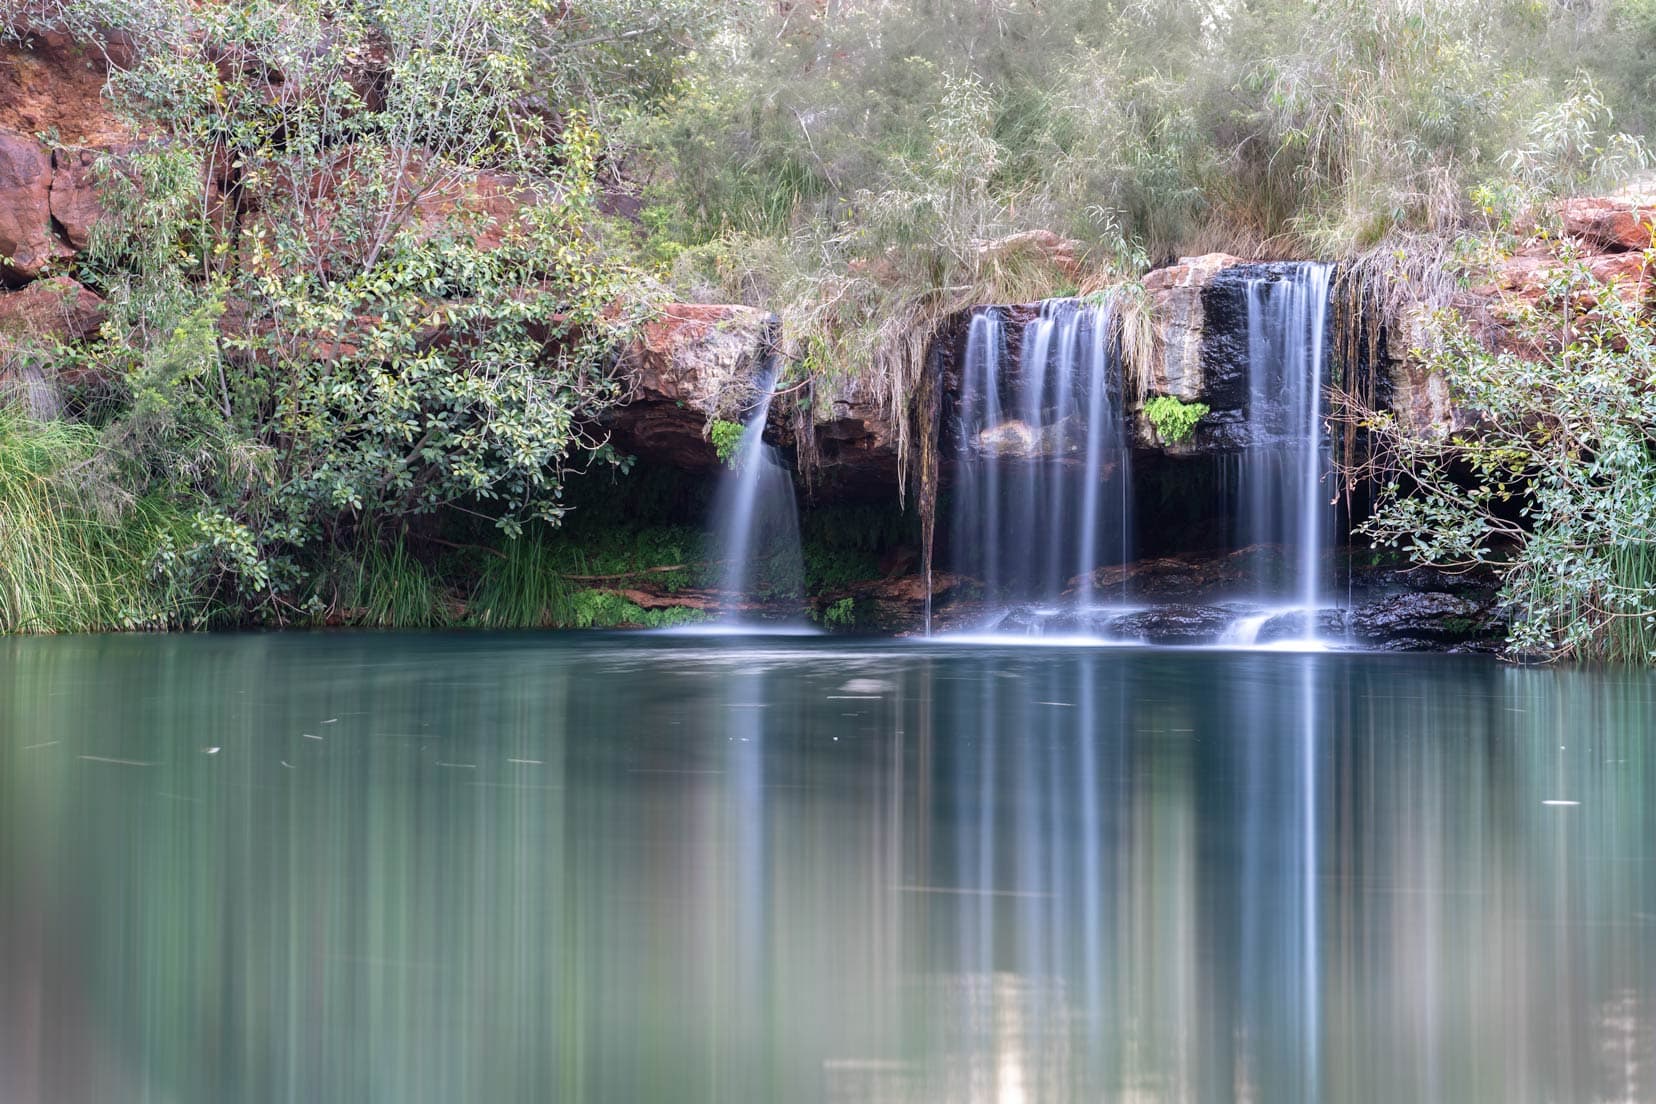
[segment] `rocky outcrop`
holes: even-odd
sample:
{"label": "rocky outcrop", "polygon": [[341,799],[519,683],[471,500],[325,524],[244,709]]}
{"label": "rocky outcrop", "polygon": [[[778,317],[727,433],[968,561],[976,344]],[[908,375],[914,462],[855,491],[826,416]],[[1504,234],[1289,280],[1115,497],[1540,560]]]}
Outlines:
{"label": "rocky outcrop", "polygon": [[708,433],[713,420],[742,421],[745,407],[751,404],[754,379],[774,344],[775,316],[754,308],[728,305],[670,304],[643,326],[641,334],[624,356],[622,366],[628,388],[627,402],[612,416],[611,429],[619,446],[629,452],[693,471],[709,471],[719,462]]}
{"label": "rocky outcrop", "polygon": [[[1173,396],[1185,402],[1204,401],[1211,389],[1209,379],[1210,351],[1223,343],[1234,343],[1236,335],[1225,332],[1222,324],[1210,324],[1206,301],[1208,289],[1220,273],[1248,262],[1241,258],[1222,253],[1185,258],[1146,274],[1143,283],[1150,300],[1155,329],[1154,355],[1144,374],[1152,392]],[[1244,360],[1246,355],[1244,327],[1242,353]]]}
{"label": "rocky outcrop", "polygon": [[1636,192],[1612,197],[1577,197],[1563,200],[1559,210],[1565,233],[1604,253],[1638,252],[1656,247],[1656,198]]}
{"label": "rocky outcrop", "polygon": [[1059,273],[1073,282],[1078,282],[1082,275],[1081,254],[1083,250],[1081,243],[1063,237],[1049,230],[1036,229],[981,243],[976,247],[982,263],[1005,263],[1018,257],[1031,258]]}
{"label": "rocky outcrop", "polygon": [[53,172],[51,153],[31,136],[0,129],[0,282],[16,286],[40,276],[53,262],[72,254],[69,246],[54,233],[50,207]]}
{"label": "rocky outcrop", "polygon": [[55,141],[67,147],[115,148],[131,140],[132,128],[117,115],[104,94],[111,56],[119,62],[130,62],[128,43],[118,35],[110,36],[101,48],[56,31],[26,36],[22,41],[0,39],[0,127],[24,135],[55,135]]}
{"label": "rocky outcrop", "polygon": [[[778,326],[775,316],[755,308],[729,305],[672,304],[662,307],[623,356],[622,370],[628,390],[627,401],[611,415],[610,427],[618,446],[634,455],[693,471],[709,471],[719,463],[708,433],[714,420],[744,422],[755,405],[754,384],[766,359],[773,355]],[[883,397],[868,378],[848,374],[812,380],[805,386],[783,384],[791,392],[773,403],[765,438],[796,453],[804,478],[821,493],[891,493],[898,483],[899,433]]]}
{"label": "rocky outcrop", "polygon": [[[123,148],[133,140],[133,129],[117,117],[103,94],[108,75],[108,56],[101,50],[54,32],[0,43],[0,283],[16,287],[60,267],[89,243],[92,226],[102,212],[96,196],[93,166],[100,150]],[[123,44],[118,39],[104,46],[119,57]],[[40,136],[51,136],[50,146]]]}

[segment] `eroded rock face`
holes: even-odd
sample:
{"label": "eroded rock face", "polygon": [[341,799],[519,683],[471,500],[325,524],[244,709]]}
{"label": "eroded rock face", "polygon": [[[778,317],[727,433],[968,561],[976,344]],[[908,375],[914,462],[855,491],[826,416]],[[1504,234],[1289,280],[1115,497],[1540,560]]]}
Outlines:
{"label": "eroded rock face", "polygon": [[1234,297],[1215,291],[1223,275],[1251,262],[1229,254],[1216,253],[1187,258],[1147,274],[1143,283],[1150,296],[1155,333],[1154,354],[1145,376],[1151,394],[1173,396],[1185,402],[1205,402],[1211,409],[1189,441],[1169,446],[1161,442],[1138,404],[1131,433],[1137,447],[1164,449],[1175,456],[1239,448],[1246,444],[1247,334],[1245,303],[1233,302]]}
{"label": "eroded rock face", "polygon": [[716,417],[741,422],[745,400],[751,399],[753,380],[774,342],[775,316],[755,308],[725,305],[671,304],[643,327],[641,335],[624,357],[623,368],[629,387],[628,402],[613,415],[612,429],[619,445],[627,451],[693,471],[707,471],[719,463],[707,429]]}
{"label": "eroded rock face", "polygon": [[[899,428],[890,416],[889,407],[868,379],[847,375],[813,383],[808,412],[816,470],[811,474],[815,482],[828,488],[876,494],[895,489],[898,481]],[[790,419],[786,408],[772,408],[772,424],[783,440],[797,437],[801,419]]]}
{"label": "eroded rock face", "polygon": [[[714,419],[744,422],[755,403],[754,382],[766,358],[772,355],[779,321],[769,312],[742,306],[671,303],[646,325],[621,364],[629,389],[628,401],[609,420],[618,445],[628,452],[693,471],[710,470],[719,462],[707,432]],[[765,439],[813,459],[809,485],[826,494],[894,494],[898,481],[899,431],[871,380],[849,374],[812,381],[810,387],[778,398],[772,405]]]}
{"label": "eroded rock face", "polygon": [[[0,41],[0,127],[25,135],[54,134],[65,146],[112,147],[130,140],[131,128],[118,117],[103,94],[108,75],[108,60],[102,51],[58,31],[27,36],[21,41]],[[117,34],[105,44],[111,57],[122,63],[130,63],[130,49]]]}
{"label": "eroded rock face", "polygon": [[17,285],[40,276],[52,262],[68,255],[69,250],[53,233],[50,208],[52,165],[49,153],[34,137],[0,129],[0,282]]}
{"label": "eroded rock face", "polygon": [[[1231,320],[1222,318],[1210,326],[1206,291],[1220,272],[1249,262],[1229,254],[1215,253],[1196,257],[1181,258],[1177,263],[1150,271],[1144,278],[1145,291],[1150,295],[1155,323],[1155,354],[1147,376],[1155,393],[1174,396],[1186,402],[1203,401],[1211,389],[1207,367],[1207,349],[1235,337],[1223,331]],[[1246,330],[1241,332],[1243,362],[1246,357]]]}

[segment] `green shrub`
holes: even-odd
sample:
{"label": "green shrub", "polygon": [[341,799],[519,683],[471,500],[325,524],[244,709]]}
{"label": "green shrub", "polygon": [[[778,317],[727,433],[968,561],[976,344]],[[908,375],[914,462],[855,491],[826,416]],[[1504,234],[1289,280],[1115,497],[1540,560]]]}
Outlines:
{"label": "green shrub", "polygon": [[846,596],[834,602],[824,609],[821,620],[826,627],[850,627],[856,622],[855,602],[852,596]]}
{"label": "green shrub", "polygon": [[[1468,321],[1451,310],[1436,314],[1427,346],[1414,351],[1426,370],[1446,380],[1461,416],[1453,432],[1402,425],[1390,411],[1368,407],[1355,396],[1342,396],[1342,415],[1368,435],[1369,450],[1352,465],[1352,474],[1379,475],[1381,493],[1363,530],[1383,545],[1400,548],[1418,563],[1456,570],[1489,569],[1504,583],[1503,597],[1515,614],[1509,646],[1523,655],[1656,662],[1656,410],[1656,326],[1637,289],[1598,281],[1572,246],[1545,238],[1529,244],[1532,253],[1551,250],[1539,301],[1511,300],[1498,311],[1511,322],[1505,343],[1492,350]],[[1656,249],[1644,261],[1656,265]]]}
{"label": "green shrub", "polygon": [[729,467],[735,467],[742,439],[745,433],[745,427],[739,423],[720,419],[713,422],[709,430],[709,437],[714,446],[718,460]]}
{"label": "green shrub", "polygon": [[1186,403],[1173,396],[1159,395],[1148,400],[1144,405],[1144,412],[1152,424],[1159,438],[1166,444],[1179,444],[1189,440],[1198,424],[1211,410],[1206,403]]}

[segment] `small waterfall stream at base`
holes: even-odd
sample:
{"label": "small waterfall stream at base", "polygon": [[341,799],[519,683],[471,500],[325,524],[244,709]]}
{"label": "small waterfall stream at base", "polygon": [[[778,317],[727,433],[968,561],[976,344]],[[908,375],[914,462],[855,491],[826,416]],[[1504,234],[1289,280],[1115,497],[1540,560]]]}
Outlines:
{"label": "small waterfall stream at base", "polygon": [[797,614],[803,607],[803,567],[796,497],[791,474],[775,449],[762,440],[781,363],[772,359],[755,382],[759,400],[747,419],[730,468],[723,473],[716,493],[713,516],[717,557],[722,566],[719,625],[731,628],[764,626],[748,616],[757,601]]}
{"label": "small waterfall stream at base", "polygon": [[1116,318],[1112,307],[1069,299],[1043,301],[1038,316],[1021,327],[1017,365],[1008,362],[1008,325],[1003,311],[988,307],[972,315],[964,353],[951,539],[955,569],[982,582],[990,597],[1043,610],[1084,614],[1107,595],[1096,593],[1094,575],[1099,566],[1123,563],[1131,554],[1131,474]]}

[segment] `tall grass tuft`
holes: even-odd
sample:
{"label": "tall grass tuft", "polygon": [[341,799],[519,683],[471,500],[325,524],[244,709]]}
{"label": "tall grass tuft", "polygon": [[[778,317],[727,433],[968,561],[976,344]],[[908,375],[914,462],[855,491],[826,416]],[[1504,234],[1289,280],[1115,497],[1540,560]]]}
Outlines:
{"label": "tall grass tuft", "polygon": [[468,606],[468,620],[481,626],[500,628],[534,628],[570,624],[574,621],[573,589],[563,577],[564,568],[551,548],[537,536],[525,535],[506,543],[500,555],[488,558]]}
{"label": "tall grass tuft", "polygon": [[388,542],[366,538],[363,552],[355,563],[344,569],[335,613],[340,619],[359,626],[404,629],[444,627],[455,623],[455,613],[444,589],[431,570],[410,554],[405,540],[399,539]]}
{"label": "tall grass tuft", "polygon": [[93,428],[55,420],[37,421],[18,410],[0,409],[0,632],[49,633],[161,627],[173,622],[177,614],[153,565],[161,536],[178,520],[172,511],[152,501],[138,502],[118,517],[107,517],[87,503],[73,476],[74,469],[93,455],[98,435]]}

